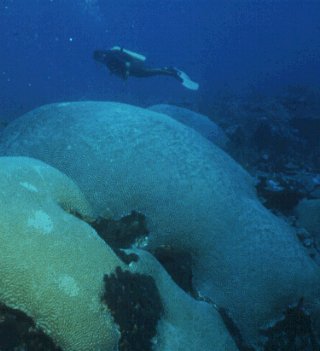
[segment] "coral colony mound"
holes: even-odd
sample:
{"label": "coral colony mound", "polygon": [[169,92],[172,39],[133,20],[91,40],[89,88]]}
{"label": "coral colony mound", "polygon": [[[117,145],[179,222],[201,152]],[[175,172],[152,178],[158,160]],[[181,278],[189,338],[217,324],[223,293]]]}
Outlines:
{"label": "coral colony mound", "polygon": [[92,210],[77,186],[66,176],[50,166],[34,159],[22,157],[0,157],[1,210],[0,215],[0,240],[2,251],[0,259],[0,348],[6,350],[26,349],[30,351],[66,350],[85,351],[91,350],[120,351],[157,350],[161,351],[171,349],[210,350],[211,345],[216,345],[218,349],[236,351],[236,347],[217,311],[204,302],[194,300],[176,285],[153,256],[139,250],[127,255],[123,251],[124,263],[88,223],[93,223]]}
{"label": "coral colony mound", "polygon": [[[310,343],[316,342],[319,319],[320,270],[296,237],[293,229],[288,223],[265,208],[257,198],[253,178],[224,151],[203,137],[196,131],[164,114],[120,103],[90,102],[60,103],[40,107],[15,120],[4,130],[1,137],[0,154],[4,156],[22,155],[38,159],[66,174],[80,189],[92,207],[95,217],[108,218],[116,221],[134,211],[143,215],[149,234],[146,240],[137,240],[133,246],[141,248],[125,251],[138,257],[138,261],[129,262],[130,272],[153,276],[155,284],[146,284],[152,289],[157,288],[159,293],[151,293],[157,299],[159,295],[163,306],[154,312],[160,319],[153,341],[159,350],[178,349],[177,333],[182,337],[184,347],[205,350],[236,350],[230,339],[231,334],[241,351],[246,343],[258,350],[267,350],[276,338],[273,323],[293,314],[287,310],[309,314]],[[178,257],[192,257],[192,287],[189,297],[174,285],[161,266],[148,251],[155,254],[159,248],[169,248],[172,254],[184,252]],[[110,282],[122,281],[123,263],[117,263],[117,256],[106,247],[99,248],[108,252],[104,257]],[[110,350],[117,337],[113,336],[114,324],[120,325],[114,313],[110,312],[114,322],[105,321]],[[205,316],[206,324],[214,327],[199,326],[200,314]],[[77,245],[86,246],[86,242],[82,242],[78,230]],[[91,266],[97,276],[105,267],[97,269]],[[64,218],[64,227],[74,231]],[[43,186],[53,186],[49,179]],[[40,203],[50,201],[47,195]],[[85,226],[82,231],[90,231]]]}

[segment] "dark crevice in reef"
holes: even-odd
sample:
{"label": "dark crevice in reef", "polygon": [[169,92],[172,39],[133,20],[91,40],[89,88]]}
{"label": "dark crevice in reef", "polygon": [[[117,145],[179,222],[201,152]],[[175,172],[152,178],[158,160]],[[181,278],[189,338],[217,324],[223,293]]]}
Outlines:
{"label": "dark crevice in reef", "polygon": [[239,329],[236,324],[232,319],[230,315],[226,309],[222,308],[216,307],[217,311],[219,312],[220,316],[223,321],[226,328],[229,332],[235,343],[240,351],[255,351],[254,349],[245,342]]}
{"label": "dark crevice in reef", "polygon": [[198,296],[193,286],[192,281],[193,274],[192,273],[192,256],[190,252],[183,250],[167,245],[163,245],[151,251],[151,252],[161,264],[165,269],[177,285],[182,289],[193,297]]}
{"label": "dark crevice in reef", "polygon": [[46,335],[43,331],[36,327],[32,319],[22,312],[18,310],[10,308],[0,303],[0,351],[5,351],[62,351],[62,349],[56,346],[50,337]]}
{"label": "dark crevice in reef", "polygon": [[124,271],[118,266],[113,274],[104,276],[105,290],[101,300],[108,306],[115,321],[119,325],[121,334],[118,346],[119,351],[152,351],[152,340],[156,335],[157,324],[163,313],[163,307],[160,295],[153,278],[146,275]]}
{"label": "dark crevice in reef", "polygon": [[100,237],[106,241],[112,248],[128,248],[132,246],[138,239],[143,238],[148,235],[148,231],[146,225],[146,219],[144,215],[136,211],[132,211],[129,215],[125,216],[118,220],[106,219],[99,217],[94,222],[90,223],[92,227],[96,230]]}
{"label": "dark crevice in reef", "polygon": [[240,330],[229,312],[227,308],[220,307],[214,303],[211,299],[205,296],[197,296],[197,300],[206,302],[207,303],[211,305],[219,314],[227,330],[234,341],[239,351],[257,351],[245,341],[242,335]]}
{"label": "dark crevice in reef", "polygon": [[92,220],[92,219],[83,218],[78,212],[73,211],[72,214],[81,219],[85,221],[91,226],[95,229],[99,236],[110,246],[114,249],[123,248],[127,248],[131,247],[134,243],[141,239],[145,238],[149,233],[146,223],[146,217],[141,213],[133,210],[130,214],[123,217],[118,220],[108,219],[101,217]]}
{"label": "dark crevice in reef", "polygon": [[114,251],[119,258],[126,264],[128,265],[132,262],[138,262],[139,258],[139,256],[137,254],[133,253],[128,254],[124,251],[120,249],[114,249]]}

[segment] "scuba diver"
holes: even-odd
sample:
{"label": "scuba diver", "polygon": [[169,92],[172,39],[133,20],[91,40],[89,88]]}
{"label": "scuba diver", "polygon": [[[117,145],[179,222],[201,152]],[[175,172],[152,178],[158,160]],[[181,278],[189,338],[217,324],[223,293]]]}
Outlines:
{"label": "scuba diver", "polygon": [[97,61],[106,65],[111,73],[116,75],[125,80],[130,76],[139,77],[147,77],[159,75],[172,76],[178,80],[187,88],[193,90],[198,90],[199,84],[193,81],[182,71],[172,67],[154,68],[148,67],[144,64],[146,57],[142,55],[117,46],[105,51],[99,50],[94,51],[93,58]]}

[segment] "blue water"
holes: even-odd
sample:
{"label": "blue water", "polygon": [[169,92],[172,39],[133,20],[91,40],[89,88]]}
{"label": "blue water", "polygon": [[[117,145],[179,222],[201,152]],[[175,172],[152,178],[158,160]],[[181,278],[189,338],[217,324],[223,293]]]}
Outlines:
{"label": "blue water", "polygon": [[[217,92],[227,90],[238,92],[254,89],[271,94],[291,84],[318,86],[320,77],[320,1],[270,0],[249,1],[245,0],[97,0],[1,0],[0,5],[0,118],[11,119],[41,104],[58,101],[92,99],[113,100],[132,103],[143,106],[163,102],[170,102],[191,104],[206,103]],[[146,55],[150,65],[159,66],[168,65],[175,66],[187,72],[192,78],[201,84],[198,92],[185,90],[176,80],[165,77],[157,77],[140,80],[133,78],[125,82],[109,74],[106,68],[92,60],[92,51],[98,48],[107,49],[114,45],[119,45]]]}

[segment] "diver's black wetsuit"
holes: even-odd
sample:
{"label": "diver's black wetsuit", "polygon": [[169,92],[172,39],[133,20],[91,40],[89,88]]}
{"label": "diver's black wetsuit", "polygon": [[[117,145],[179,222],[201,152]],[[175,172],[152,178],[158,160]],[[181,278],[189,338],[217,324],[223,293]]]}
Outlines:
{"label": "diver's black wetsuit", "polygon": [[165,67],[161,68],[153,68],[145,66],[144,62],[134,57],[122,50],[115,50],[111,49],[106,51],[98,50],[94,51],[94,55],[93,56],[95,60],[104,64],[107,66],[111,73],[115,74],[121,78],[126,79],[130,76],[139,77],[148,77],[158,75],[162,75],[171,76],[181,81],[178,70],[174,68]]}

